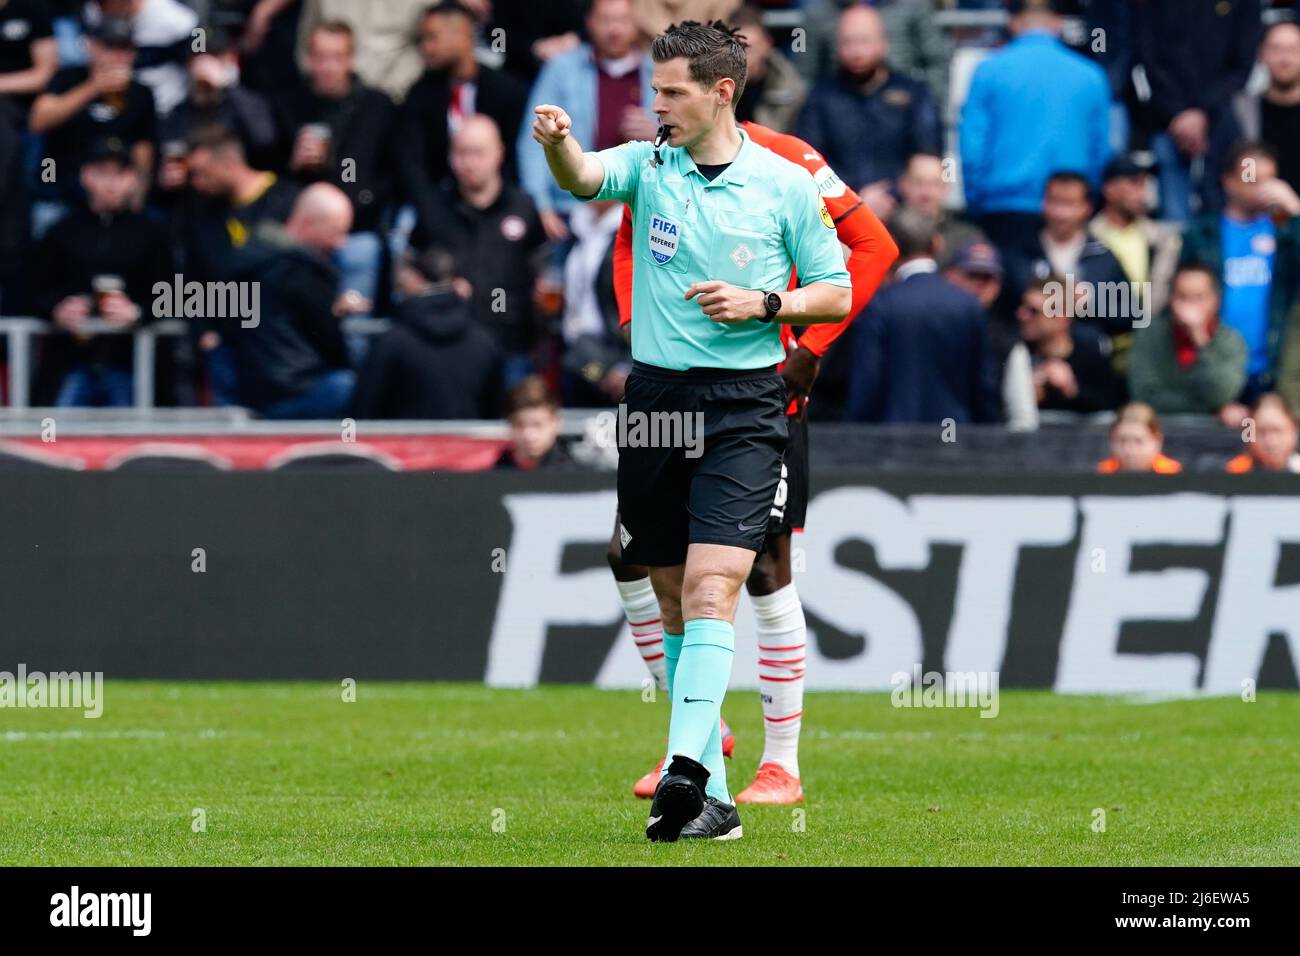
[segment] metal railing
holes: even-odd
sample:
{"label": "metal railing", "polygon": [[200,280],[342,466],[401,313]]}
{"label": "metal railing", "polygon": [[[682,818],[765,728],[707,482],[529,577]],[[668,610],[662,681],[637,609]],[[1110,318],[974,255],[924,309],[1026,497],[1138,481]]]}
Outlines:
{"label": "metal railing", "polygon": [[[158,338],[163,337],[179,337],[189,333],[190,327],[185,321],[167,318],[147,325],[124,328],[100,319],[84,322],[84,332],[99,336],[114,336],[129,335],[133,337],[133,405],[138,410],[149,410],[155,407],[155,360]],[[63,335],[71,334],[42,319],[31,317],[0,317],[0,334],[7,339],[9,370],[9,408],[29,409],[31,396],[33,339],[38,336]],[[375,335],[386,331],[390,324],[386,318],[352,317],[343,321],[343,332],[350,335]]]}

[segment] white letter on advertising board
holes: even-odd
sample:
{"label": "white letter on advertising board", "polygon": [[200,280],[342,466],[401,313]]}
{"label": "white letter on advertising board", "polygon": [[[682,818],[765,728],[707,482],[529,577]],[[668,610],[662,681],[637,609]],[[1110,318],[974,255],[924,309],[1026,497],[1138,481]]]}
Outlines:
{"label": "white letter on advertising board", "polygon": [[[1216,545],[1222,538],[1227,503],[1218,496],[1195,494],[1122,497],[1084,496],[1079,503],[1083,522],[1076,559],[1073,586],[1061,644],[1055,688],[1059,692],[1088,693],[1195,693],[1200,661],[1195,653],[1134,654],[1118,651],[1121,629],[1126,621],[1186,621],[1195,619],[1207,591],[1208,575],[1200,569],[1178,568],[1147,572],[1129,571],[1134,544]],[[1090,571],[1091,555],[1100,546],[1108,555],[1108,572],[1100,575]]]}
{"label": "white letter on advertising board", "polygon": [[1300,543],[1300,502],[1290,497],[1243,496],[1231,498],[1232,516],[1225,550],[1218,603],[1207,655],[1203,690],[1218,694],[1239,694],[1244,679],[1257,679],[1271,633],[1285,634],[1293,665],[1300,669],[1300,584],[1275,586],[1282,545]]}
{"label": "white letter on advertising board", "polygon": [[1017,567],[1021,547],[1066,545],[1074,536],[1076,521],[1075,501],[1068,497],[1026,496],[1018,497],[917,495],[910,499],[912,510],[931,543],[957,544],[963,547],[952,618],[945,647],[944,668],[950,671],[993,672],[1003,668]]}

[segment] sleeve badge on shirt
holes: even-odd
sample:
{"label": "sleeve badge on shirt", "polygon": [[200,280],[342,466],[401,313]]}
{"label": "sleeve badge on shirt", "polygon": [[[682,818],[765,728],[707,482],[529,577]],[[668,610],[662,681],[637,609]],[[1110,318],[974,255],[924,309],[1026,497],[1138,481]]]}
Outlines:
{"label": "sleeve badge on shirt", "polygon": [[843,182],[829,165],[823,165],[813,175],[819,190],[823,197],[836,198],[845,194],[846,188]]}
{"label": "sleeve badge on shirt", "polygon": [[827,207],[824,199],[819,195],[818,199],[819,205],[820,215],[823,222],[829,229],[835,230],[835,223]]}

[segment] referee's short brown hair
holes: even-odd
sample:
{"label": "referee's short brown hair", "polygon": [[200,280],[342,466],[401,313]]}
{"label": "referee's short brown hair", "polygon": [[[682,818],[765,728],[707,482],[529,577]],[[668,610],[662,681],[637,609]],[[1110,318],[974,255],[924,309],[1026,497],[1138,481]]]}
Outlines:
{"label": "referee's short brown hair", "polygon": [[663,63],[680,57],[689,60],[689,77],[707,90],[721,78],[731,78],[736,86],[731,104],[739,102],[746,82],[747,64],[744,44],[733,30],[718,20],[709,24],[688,20],[671,26],[653,40],[651,55],[654,62]]}

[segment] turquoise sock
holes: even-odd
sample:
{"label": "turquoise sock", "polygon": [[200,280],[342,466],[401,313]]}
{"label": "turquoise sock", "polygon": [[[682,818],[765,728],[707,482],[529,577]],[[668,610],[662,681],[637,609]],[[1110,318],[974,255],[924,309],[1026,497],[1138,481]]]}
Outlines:
{"label": "turquoise sock", "polygon": [[[701,761],[710,771],[710,779],[706,789],[707,794],[725,803],[732,803],[725,779],[725,760],[722,751],[720,727],[718,732],[711,735]],[[667,692],[671,703],[675,674],[685,635],[664,631],[663,636],[663,648],[665,665]]]}
{"label": "turquoise sock", "polygon": [[674,678],[684,639],[684,634],[674,634],[664,630],[662,637],[665,668],[666,688],[671,705]]}
{"label": "turquoise sock", "polygon": [[[663,631],[663,647],[665,666],[665,681],[670,707],[672,703],[672,695],[674,684],[674,679],[684,639],[684,634],[675,634]],[[665,773],[668,761],[666,758],[661,769],[661,778]]]}
{"label": "turquoise sock", "polygon": [[727,784],[725,759],[722,749],[721,726],[715,725],[700,761],[711,772],[706,787],[706,794],[724,803],[733,803]]}
{"label": "turquoise sock", "polygon": [[729,803],[725,765],[721,750],[720,713],[729,680],[734,654],[734,629],[729,622],[713,619],[697,619],[687,622],[679,657],[674,669],[668,755],[681,754],[700,761],[710,772],[707,794]]}

